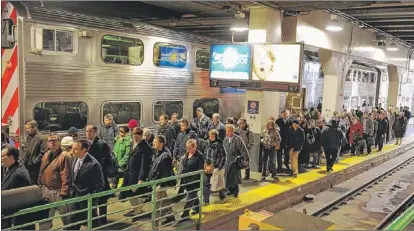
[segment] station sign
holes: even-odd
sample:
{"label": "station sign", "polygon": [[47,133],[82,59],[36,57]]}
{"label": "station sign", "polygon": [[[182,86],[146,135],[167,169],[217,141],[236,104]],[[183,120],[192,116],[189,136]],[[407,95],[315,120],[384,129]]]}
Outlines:
{"label": "station sign", "polygon": [[303,73],[304,43],[259,44],[244,44],[215,44],[211,45],[210,62],[210,87],[233,88],[266,91],[295,92],[298,93],[301,91],[301,77]]}

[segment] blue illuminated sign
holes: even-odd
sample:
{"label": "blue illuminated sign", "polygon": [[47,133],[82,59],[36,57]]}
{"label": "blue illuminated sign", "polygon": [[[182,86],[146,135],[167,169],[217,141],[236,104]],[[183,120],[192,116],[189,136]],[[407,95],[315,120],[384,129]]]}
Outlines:
{"label": "blue illuminated sign", "polygon": [[210,73],[210,79],[235,80],[249,80],[251,71],[251,49],[250,45],[240,44],[229,44],[225,45],[221,44],[217,44],[215,45],[211,45]]}
{"label": "blue illuminated sign", "polygon": [[245,94],[246,92],[246,90],[245,89],[233,88],[220,88],[220,94]]}
{"label": "blue illuminated sign", "polygon": [[187,61],[187,52],[185,47],[174,47],[162,46],[159,48],[160,52],[160,58],[159,65],[162,67],[185,68]]}

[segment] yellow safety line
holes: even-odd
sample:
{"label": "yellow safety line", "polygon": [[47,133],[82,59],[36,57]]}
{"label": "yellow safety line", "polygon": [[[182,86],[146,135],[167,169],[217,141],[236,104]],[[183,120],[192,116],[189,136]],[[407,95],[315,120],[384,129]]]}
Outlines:
{"label": "yellow safety line", "polygon": [[[202,222],[204,223],[208,221],[213,220],[223,215],[260,201],[270,198],[287,191],[305,184],[316,181],[328,175],[329,175],[324,168],[319,169],[314,169],[300,175],[296,178],[288,177],[279,177],[280,182],[258,187],[247,192],[240,194],[238,198],[233,198],[226,201],[222,204],[211,204],[202,208]],[[348,168],[352,166],[381,155],[385,154],[385,152],[393,150],[397,148],[395,144],[385,145],[380,155],[377,151],[374,151],[369,155],[354,156],[346,157],[334,165],[334,173]],[[198,215],[193,215],[191,219],[198,219]]]}

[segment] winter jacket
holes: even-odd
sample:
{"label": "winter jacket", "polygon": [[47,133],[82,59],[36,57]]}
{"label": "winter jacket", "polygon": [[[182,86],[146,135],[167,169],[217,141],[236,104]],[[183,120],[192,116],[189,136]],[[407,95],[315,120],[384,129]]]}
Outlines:
{"label": "winter jacket", "polygon": [[[155,157],[152,164],[150,171],[148,175],[148,181],[151,181],[169,177],[174,176],[174,173],[172,163],[172,156],[168,149],[165,148],[160,151],[156,151],[155,153]],[[162,188],[163,187],[168,185],[168,182],[164,182],[160,184]]]}
{"label": "winter jacket", "polygon": [[400,117],[397,117],[396,121],[395,121],[393,129],[394,129],[396,138],[403,138],[405,135],[407,127],[407,120],[404,116],[402,117],[398,116]]}
{"label": "winter jacket", "polygon": [[160,126],[160,128],[158,130],[158,135],[163,135],[166,139],[166,145],[169,150],[173,150],[174,149],[174,145],[177,137],[177,134],[175,130],[172,126],[167,125],[165,126]]}
{"label": "winter jacket", "polygon": [[[197,150],[196,154],[194,155],[190,158],[188,158],[189,154],[188,152],[185,153],[185,157],[182,162],[183,167],[182,174],[189,173],[204,169],[204,159],[202,153]],[[186,184],[189,185],[185,185],[186,190],[189,191],[193,190],[199,187],[200,183],[199,182],[191,184],[188,183],[194,182],[199,180],[201,176],[197,175],[192,175],[194,176],[189,176],[184,178],[181,180],[181,184]]]}
{"label": "winter jacket", "polygon": [[115,138],[114,151],[115,156],[118,162],[118,164],[124,171],[126,167],[128,162],[130,152],[131,152],[132,139],[130,135],[126,135],[125,137],[118,136]]}
{"label": "winter jacket", "polygon": [[386,133],[388,129],[388,123],[386,119],[380,120],[381,119],[376,120],[378,121],[378,127],[377,134],[382,135],[382,134],[386,134]]}
{"label": "winter jacket", "polygon": [[355,123],[357,124],[352,124],[350,127],[349,137],[348,141],[351,145],[353,143],[353,139],[356,133],[360,134],[358,135],[362,137],[363,137],[363,128],[360,122]]}
{"label": "winter jacket", "polygon": [[267,130],[269,129],[264,129],[262,133],[261,134],[261,142],[265,148],[269,149],[275,147],[275,146],[277,143],[281,143],[282,139],[280,136],[279,132],[275,130],[273,131]]}
{"label": "winter jacket", "polygon": [[286,147],[288,139],[287,140],[288,134],[289,128],[290,128],[292,124],[292,120],[288,118],[287,117],[286,122],[284,121],[282,117],[281,117],[276,120],[276,124],[279,126],[280,130],[280,132],[279,132],[282,139],[281,148]]}
{"label": "winter jacket", "polygon": [[363,118],[362,120],[363,130],[364,134],[369,135],[367,136],[373,137],[375,130],[375,125],[374,121],[370,118]]}
{"label": "winter jacket", "polygon": [[197,134],[189,129],[188,128],[185,132],[181,132],[177,137],[174,148],[173,153],[173,158],[179,160],[181,156],[183,156],[186,151],[186,146],[185,148],[186,142],[190,139],[196,139],[197,141]]}
{"label": "winter jacket", "polygon": [[104,125],[100,127],[99,132],[99,137],[107,143],[111,149],[113,151],[115,138],[119,135],[119,130],[118,126],[114,123],[113,123],[109,126]]}
{"label": "winter jacket", "polygon": [[251,150],[254,145],[254,141],[253,132],[251,132],[248,125],[247,126],[245,130],[239,128],[239,127],[236,129],[237,133],[242,139],[246,146],[249,152],[249,155]]}
{"label": "winter jacket", "polygon": [[30,178],[33,184],[37,183],[40,167],[42,158],[44,154],[47,150],[46,142],[42,138],[42,136],[40,132],[36,132],[36,134],[32,135],[28,135],[26,142],[26,146],[24,154],[22,157],[22,162],[28,171],[30,176]]}
{"label": "winter jacket", "polygon": [[194,119],[194,125],[197,129],[198,136],[201,138],[207,138],[208,134],[208,130],[207,130],[211,121],[209,117],[205,115],[201,118],[197,117]]}
{"label": "winter jacket", "polygon": [[222,140],[217,140],[213,141],[213,142],[209,140],[207,142],[206,148],[204,152],[204,158],[205,162],[211,161],[214,167],[220,170],[224,167],[226,159],[226,155],[224,149]]}
{"label": "winter jacket", "polygon": [[329,128],[322,133],[322,138],[321,142],[324,149],[324,150],[331,149],[340,149],[341,147],[345,142],[345,137],[344,133],[339,130],[337,126],[338,125],[331,125]]}
{"label": "winter jacket", "polygon": [[291,126],[288,131],[288,139],[287,146],[290,150],[291,149],[293,148],[295,152],[297,152],[301,151],[305,143],[305,133],[303,129],[299,127],[295,131]]}
{"label": "winter jacket", "polygon": [[70,183],[71,167],[70,162],[71,164],[70,156],[65,153],[59,148],[54,154],[50,150],[43,156],[38,179],[38,184],[46,187],[51,190],[60,190],[60,195],[65,196],[70,196]]}
{"label": "winter jacket", "polygon": [[314,153],[315,152],[319,152],[321,150],[322,140],[322,134],[321,130],[317,127],[313,128],[311,128],[310,127],[309,132],[312,133],[315,139],[314,143],[310,144],[308,144],[308,152]]}

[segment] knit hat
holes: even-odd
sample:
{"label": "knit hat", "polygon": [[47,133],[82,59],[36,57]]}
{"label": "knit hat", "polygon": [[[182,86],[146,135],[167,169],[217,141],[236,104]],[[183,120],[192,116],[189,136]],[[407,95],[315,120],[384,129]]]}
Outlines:
{"label": "knit hat", "polygon": [[73,134],[77,134],[77,130],[78,131],[75,127],[71,127],[70,129],[69,127],[68,133],[67,131],[68,135],[72,136]]}
{"label": "knit hat", "polygon": [[128,128],[132,130],[133,128],[139,125],[138,121],[134,119],[130,119],[132,120],[129,120],[128,124]]}
{"label": "knit hat", "polygon": [[292,120],[292,124],[299,124],[299,121],[297,119],[293,119],[295,120]]}
{"label": "knit hat", "polygon": [[72,146],[73,142],[73,138],[71,136],[67,136],[63,138],[61,142],[61,146]]}

